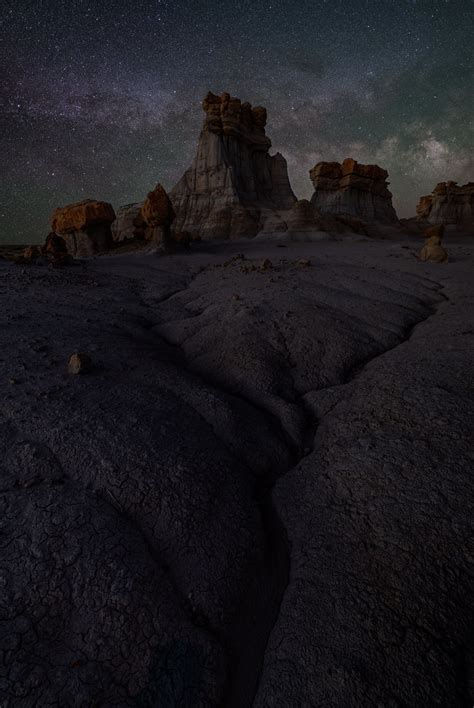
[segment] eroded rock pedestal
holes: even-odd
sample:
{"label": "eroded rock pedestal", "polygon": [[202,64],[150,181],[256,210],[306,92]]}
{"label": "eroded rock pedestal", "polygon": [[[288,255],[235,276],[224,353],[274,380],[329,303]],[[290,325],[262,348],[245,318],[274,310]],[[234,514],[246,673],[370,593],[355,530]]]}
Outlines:
{"label": "eroded rock pedestal", "polygon": [[178,232],[186,232],[204,239],[220,238],[253,237],[260,230],[260,217],[262,209],[283,210],[291,208],[296,199],[289,184],[286,161],[280,153],[269,155],[271,142],[265,133],[267,114],[265,108],[244,103],[226,93],[217,96],[209,92],[202,104],[206,115],[195,159],[176,186],[171,190],[170,195],[177,217],[173,228]]}
{"label": "eroded rock pedestal", "polygon": [[158,245],[169,246],[171,241],[170,227],[176,216],[171,202],[165,190],[161,184],[157,184],[153,191],[148,193],[147,197],[141,209],[141,215],[147,227],[145,231],[145,237],[149,240]]}
{"label": "eroded rock pedestal", "polygon": [[59,208],[53,212],[51,224],[54,233],[62,236],[64,240],[69,254],[73,256],[90,256],[109,249],[112,242],[110,225],[115,219],[115,213],[112,205],[106,202],[94,200],[85,200]]}
{"label": "eroded rock pedestal", "polygon": [[337,162],[320,162],[309,172],[315,191],[312,197],[311,201],[316,208],[322,212],[338,215],[351,215],[359,218],[367,222],[375,222],[383,224],[398,225],[398,219],[392,204],[392,195],[388,188],[388,172],[377,165],[367,165],[361,164],[350,158],[346,158],[341,164]]}
{"label": "eroded rock pedestal", "polygon": [[448,225],[450,230],[474,232],[474,181],[460,186],[455,182],[449,181],[438,183],[431,194],[421,197],[416,208],[417,221],[439,224]]}

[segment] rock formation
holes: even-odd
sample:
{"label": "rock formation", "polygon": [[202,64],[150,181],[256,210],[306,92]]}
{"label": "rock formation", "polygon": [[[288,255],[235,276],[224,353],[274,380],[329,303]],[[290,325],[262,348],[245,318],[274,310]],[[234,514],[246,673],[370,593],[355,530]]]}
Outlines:
{"label": "rock formation", "polygon": [[[290,209],[284,211],[272,212],[263,219],[262,228],[258,234],[258,238],[263,240],[268,239],[283,238],[288,241],[316,241],[328,238],[328,236],[346,232],[359,232],[363,234],[363,230],[358,231],[354,225],[332,215],[320,213],[310,201],[303,199],[295,202]],[[351,221],[348,216],[347,221]]]}
{"label": "rock formation", "polygon": [[53,232],[50,232],[46,238],[45,243],[42,248],[42,254],[50,254],[54,256],[59,256],[59,254],[67,254],[67,247],[64,238],[60,236]]}
{"label": "rock formation", "polygon": [[252,106],[224,93],[220,96],[208,93],[202,104],[206,116],[199,140],[197,153],[193,163],[169,194],[177,215],[174,229],[179,232],[186,231],[205,239],[220,238],[234,238],[240,236],[254,236],[259,231],[261,209],[289,209],[296,200],[289,183],[286,162],[281,154],[269,155],[271,140],[264,134],[267,116],[265,108]]}
{"label": "rock formation", "polygon": [[72,264],[74,261],[73,257],[68,253],[66,244],[64,239],[53,232],[50,232],[42,246],[34,245],[26,247],[21,254],[15,261],[19,263],[25,263],[49,265],[56,267]]}
{"label": "rock formation", "polygon": [[416,213],[418,221],[425,221],[432,224],[441,223],[460,231],[474,231],[474,181],[461,186],[455,182],[450,181],[437,184],[431,195],[421,197],[416,208]]}
{"label": "rock formation", "polygon": [[420,261],[428,261],[438,263],[448,263],[448,255],[445,249],[441,245],[441,241],[444,234],[444,225],[440,224],[438,225],[427,228],[424,233],[425,242],[423,247],[420,252],[419,257]]}
{"label": "rock formation", "polygon": [[121,242],[132,238],[141,239],[145,238],[145,233],[147,225],[144,219],[141,211],[143,203],[134,203],[118,207],[116,214],[116,218],[111,227],[112,237],[115,242]]}
{"label": "rock formation", "polygon": [[170,199],[161,184],[157,184],[153,191],[148,193],[147,197],[141,209],[143,219],[147,226],[145,237],[155,243],[169,246],[171,238],[170,227],[176,216]]}
{"label": "rock formation", "polygon": [[388,188],[387,171],[376,165],[368,165],[360,164],[349,157],[341,163],[335,162],[320,162],[309,172],[315,191],[312,197],[311,201],[318,210],[337,215],[342,214],[355,216],[367,222],[376,222],[384,224],[397,225],[398,219],[392,204],[392,196]]}
{"label": "rock formation", "polygon": [[110,246],[112,241],[110,224],[115,220],[115,213],[112,205],[106,202],[94,200],[85,200],[55,210],[52,216],[52,231],[61,236],[64,240],[69,254],[75,256],[89,256],[101,251],[107,250]]}

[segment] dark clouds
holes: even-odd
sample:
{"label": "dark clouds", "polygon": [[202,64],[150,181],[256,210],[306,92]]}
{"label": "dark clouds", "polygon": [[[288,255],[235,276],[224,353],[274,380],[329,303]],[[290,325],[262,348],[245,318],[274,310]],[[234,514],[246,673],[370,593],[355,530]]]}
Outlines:
{"label": "dark clouds", "polygon": [[0,240],[41,240],[47,230],[48,215],[55,206],[87,196],[111,200],[116,206],[141,198],[158,179],[170,188],[191,160],[202,118],[200,102],[207,90],[227,90],[245,100],[268,106],[268,133],[275,147],[287,157],[294,189],[302,197],[311,193],[308,171],[317,160],[353,157],[362,161],[377,161],[389,170],[396,207],[402,215],[413,214],[417,196],[430,190],[438,180],[451,179],[466,181],[473,176],[472,2],[468,1],[380,0],[329,1],[219,2],[147,0],[98,2],[50,0],[20,1],[0,5],[1,63],[5,68],[0,94],[0,148],[4,161],[0,208]]}

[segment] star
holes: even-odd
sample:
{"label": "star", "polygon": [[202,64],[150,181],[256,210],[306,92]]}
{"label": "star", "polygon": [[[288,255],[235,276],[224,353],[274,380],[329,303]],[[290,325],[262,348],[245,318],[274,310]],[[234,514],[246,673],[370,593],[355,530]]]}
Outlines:
{"label": "star", "polygon": [[473,6],[464,0],[436,4],[406,0],[354,0],[350,3],[340,0],[274,0],[270,3],[215,1],[204,3],[113,0],[34,2],[20,0],[0,6],[0,23],[4,40],[0,47],[0,61],[7,69],[0,86],[0,148],[4,161],[0,207],[3,215],[0,241],[41,242],[49,229],[49,216],[55,207],[87,196],[112,202],[115,207],[139,200],[159,181],[169,190],[180,178],[194,156],[203,116],[200,104],[207,91],[227,92],[268,109],[267,132],[274,148],[287,158],[292,186],[298,197],[310,197],[312,190],[307,171],[319,160],[340,160],[350,156],[362,162],[377,163],[388,170],[395,206],[400,216],[413,216],[419,195],[429,193],[437,182],[451,179],[463,182],[473,178],[472,135],[468,129],[473,111],[470,26]]}

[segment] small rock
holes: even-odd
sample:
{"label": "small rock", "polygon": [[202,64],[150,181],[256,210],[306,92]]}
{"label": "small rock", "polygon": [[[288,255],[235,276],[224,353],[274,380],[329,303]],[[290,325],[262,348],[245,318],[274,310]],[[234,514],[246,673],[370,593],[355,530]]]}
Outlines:
{"label": "small rock", "polygon": [[240,295],[238,294],[234,294],[232,297],[232,299],[236,301],[240,301],[241,299]]}
{"label": "small rock", "polygon": [[69,357],[68,368],[68,373],[76,375],[86,373],[90,371],[92,367],[92,362],[90,358],[87,354],[81,353],[74,353]]}
{"label": "small rock", "polygon": [[296,265],[299,267],[307,267],[311,266],[311,260],[309,259],[301,259],[297,261]]}
{"label": "small rock", "polygon": [[260,270],[267,270],[272,268],[273,266],[272,261],[271,263],[270,259],[267,258],[263,260],[260,266]]}

